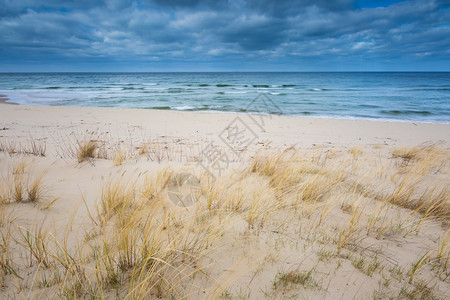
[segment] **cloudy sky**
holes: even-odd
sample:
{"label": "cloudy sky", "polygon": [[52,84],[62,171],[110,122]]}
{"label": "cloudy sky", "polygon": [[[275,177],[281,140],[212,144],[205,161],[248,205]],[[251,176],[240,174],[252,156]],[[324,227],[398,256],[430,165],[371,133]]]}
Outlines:
{"label": "cloudy sky", "polygon": [[450,71],[450,0],[289,0],[64,0],[0,0],[0,72],[47,71],[382,71]]}

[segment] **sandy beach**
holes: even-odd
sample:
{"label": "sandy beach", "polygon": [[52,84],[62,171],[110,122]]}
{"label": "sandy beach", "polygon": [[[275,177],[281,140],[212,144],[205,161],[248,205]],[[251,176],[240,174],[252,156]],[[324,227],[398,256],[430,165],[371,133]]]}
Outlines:
{"label": "sandy beach", "polygon": [[[260,299],[302,298],[313,299],[417,299],[444,299],[450,297],[450,207],[449,198],[450,124],[324,119],[227,113],[204,113],[137,109],[0,105],[0,228],[2,234],[0,264],[0,297],[57,298],[117,297],[121,298]],[[0,103],[8,98],[0,95]]]}

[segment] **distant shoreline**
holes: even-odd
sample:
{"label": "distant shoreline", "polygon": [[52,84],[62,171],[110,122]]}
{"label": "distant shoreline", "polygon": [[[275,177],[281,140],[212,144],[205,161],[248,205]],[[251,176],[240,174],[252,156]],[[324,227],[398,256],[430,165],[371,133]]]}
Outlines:
{"label": "distant shoreline", "polygon": [[5,104],[18,105],[18,103],[10,102],[6,102],[10,100],[9,99],[6,95],[0,95],[0,104]]}
{"label": "distant shoreline", "polygon": [[[242,115],[246,115],[265,116],[269,118],[276,117],[298,118],[308,120],[325,120],[348,121],[364,122],[387,123],[392,123],[423,124],[448,125],[450,124],[450,122],[405,120],[398,119],[372,118],[344,117],[323,116],[313,115],[294,115],[284,114],[280,115],[272,114],[262,114],[247,112],[226,111],[212,110],[190,110],[166,109],[149,108],[129,107],[98,106],[74,106],[52,105],[22,105],[25,107],[49,107],[60,108],[101,109],[133,110],[137,110],[159,112],[170,112],[193,113],[218,115],[222,114],[226,115],[230,115],[234,114],[239,116]],[[15,102],[7,102],[11,99],[4,95],[0,95],[0,105],[4,104],[9,105],[21,105]]]}
{"label": "distant shoreline", "polygon": [[343,117],[301,115],[291,115],[285,114],[281,115],[269,114],[262,114],[245,112],[225,111],[208,111],[188,110],[166,109],[147,108],[125,107],[87,106],[70,106],[48,105],[24,105],[14,102],[7,102],[10,98],[4,98],[0,96],[0,105],[4,104],[9,105],[16,105],[26,107],[60,108],[75,109],[98,109],[130,110],[152,111],[156,113],[161,112],[174,112],[213,115],[233,115],[242,116],[246,115],[263,116],[270,118],[276,117],[305,119],[306,120],[324,120],[347,121],[365,122],[384,123],[393,123],[391,124],[400,123],[412,124],[416,125],[419,124],[442,125],[450,125],[450,122],[428,121],[403,120],[399,119],[385,119],[381,118],[377,119],[373,118]]}

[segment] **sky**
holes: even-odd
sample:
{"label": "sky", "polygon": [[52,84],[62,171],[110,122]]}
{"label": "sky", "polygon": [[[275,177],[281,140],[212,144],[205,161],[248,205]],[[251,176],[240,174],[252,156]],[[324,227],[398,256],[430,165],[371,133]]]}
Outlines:
{"label": "sky", "polygon": [[240,71],[450,71],[450,0],[284,0],[273,1],[267,0],[47,0],[0,0],[0,72],[93,72]]}

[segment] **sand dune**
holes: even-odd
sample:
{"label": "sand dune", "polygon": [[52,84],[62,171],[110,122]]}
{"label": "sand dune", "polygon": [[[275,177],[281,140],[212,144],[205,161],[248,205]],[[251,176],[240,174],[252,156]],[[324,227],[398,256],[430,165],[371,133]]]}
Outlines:
{"label": "sand dune", "polygon": [[239,114],[219,114],[110,108],[40,107],[1,105],[0,110],[0,227],[2,236],[0,242],[0,297],[47,298],[123,298],[262,299],[287,298],[332,299],[404,298],[443,299],[450,297],[449,158],[450,125],[419,123],[321,119]]}

